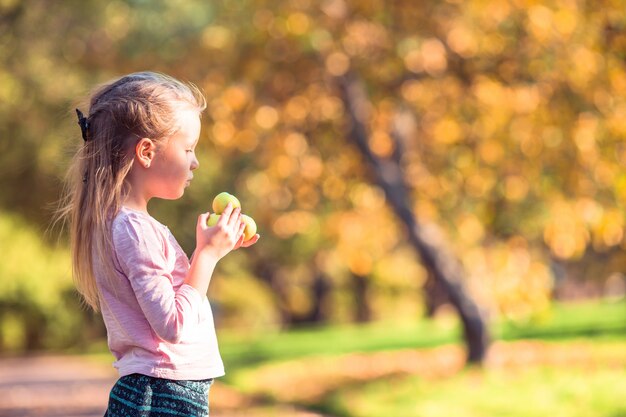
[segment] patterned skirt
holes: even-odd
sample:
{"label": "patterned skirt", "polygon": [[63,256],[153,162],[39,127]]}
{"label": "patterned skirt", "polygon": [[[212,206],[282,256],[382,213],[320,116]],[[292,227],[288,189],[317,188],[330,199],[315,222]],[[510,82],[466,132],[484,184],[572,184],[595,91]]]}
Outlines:
{"label": "patterned skirt", "polygon": [[111,391],[107,410],[104,417],[171,417],[175,416],[184,417],[202,417],[209,416],[208,394],[213,379],[194,381],[178,381],[158,378],[137,374],[132,374],[120,378],[113,387]]}

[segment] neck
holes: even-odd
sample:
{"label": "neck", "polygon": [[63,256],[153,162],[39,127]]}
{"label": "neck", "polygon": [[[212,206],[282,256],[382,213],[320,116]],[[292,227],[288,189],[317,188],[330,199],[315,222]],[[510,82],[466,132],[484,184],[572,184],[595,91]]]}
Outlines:
{"label": "neck", "polygon": [[147,208],[148,200],[137,195],[133,195],[133,193],[131,193],[125,197],[122,202],[123,206],[134,210],[141,211],[147,213]]}
{"label": "neck", "polygon": [[136,167],[132,167],[125,180],[127,188],[126,193],[122,200],[122,205],[131,209],[148,213],[147,212],[147,205],[151,197],[147,192],[144,179],[143,179],[141,170],[137,171]]}
{"label": "neck", "polygon": [[129,199],[127,199],[122,202],[123,207],[129,207],[127,208],[131,209],[144,212],[144,213],[148,213],[148,203],[145,201],[136,201]]}

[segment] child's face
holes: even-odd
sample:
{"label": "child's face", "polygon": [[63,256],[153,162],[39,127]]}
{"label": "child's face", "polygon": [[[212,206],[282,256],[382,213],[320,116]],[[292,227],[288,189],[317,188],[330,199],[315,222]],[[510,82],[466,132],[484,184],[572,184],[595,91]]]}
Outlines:
{"label": "child's face", "polygon": [[184,194],[184,190],[190,183],[193,177],[192,171],[199,167],[199,163],[195,155],[195,148],[198,141],[201,127],[199,115],[197,111],[190,109],[180,109],[177,118],[181,127],[177,133],[159,144],[150,168],[151,174],[151,194],[155,197],[166,199],[178,199]]}

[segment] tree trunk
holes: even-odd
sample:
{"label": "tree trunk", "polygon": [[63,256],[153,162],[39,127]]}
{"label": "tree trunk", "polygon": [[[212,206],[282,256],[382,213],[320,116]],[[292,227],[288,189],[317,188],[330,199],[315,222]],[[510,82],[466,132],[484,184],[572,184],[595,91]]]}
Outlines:
{"label": "tree trunk", "polygon": [[315,270],[314,280],[311,285],[310,290],[310,297],[312,305],[309,311],[302,315],[292,315],[290,325],[312,324],[319,324],[327,321],[327,317],[328,313],[327,308],[328,304],[327,300],[331,290],[331,284],[322,271]]}
{"label": "tree trunk", "polygon": [[371,321],[371,310],[368,298],[368,294],[369,282],[367,277],[352,273],[352,282],[354,298],[354,318],[357,323],[365,323]]}
{"label": "tree trunk", "polygon": [[426,309],[425,314],[429,319],[434,317],[439,307],[446,304],[451,304],[447,293],[445,289],[434,277],[432,273],[428,270],[426,282],[425,281],[423,290],[425,294],[425,300],[424,300]]}
{"label": "tree trunk", "polygon": [[366,126],[369,115],[370,104],[363,85],[352,73],[336,78],[351,125],[350,135],[366,160],[370,164],[379,184],[383,188],[388,202],[407,229],[410,242],[420,256],[425,267],[446,291],[451,303],[458,312],[461,319],[468,351],[467,360],[472,363],[481,363],[485,357],[490,340],[487,329],[478,307],[467,294],[463,286],[464,274],[458,260],[449,252],[438,228],[432,224],[420,224],[407,203],[407,189],[401,168],[398,160],[382,159],[373,154],[368,143],[368,130]]}
{"label": "tree trunk", "polygon": [[276,273],[277,267],[267,261],[259,261],[254,263],[254,267],[255,275],[271,287],[275,298],[275,302],[279,312],[282,326],[290,327],[305,324],[316,324],[326,322],[328,317],[327,301],[331,291],[332,285],[322,271],[316,270],[311,289],[312,307],[310,311],[304,315],[297,315],[289,308],[287,284],[277,277]]}
{"label": "tree trunk", "polygon": [[288,307],[286,291],[284,283],[276,277],[276,267],[271,263],[267,261],[263,262],[259,260],[254,263],[254,271],[256,276],[269,285],[272,290],[277,308],[280,315],[281,326],[291,326],[293,319],[293,315]]}
{"label": "tree trunk", "polygon": [[331,285],[329,281],[321,271],[317,271],[315,277],[312,289],[313,299],[313,308],[309,317],[309,321],[313,323],[321,323],[327,321],[328,312],[326,308],[328,296],[330,295],[331,289]]}

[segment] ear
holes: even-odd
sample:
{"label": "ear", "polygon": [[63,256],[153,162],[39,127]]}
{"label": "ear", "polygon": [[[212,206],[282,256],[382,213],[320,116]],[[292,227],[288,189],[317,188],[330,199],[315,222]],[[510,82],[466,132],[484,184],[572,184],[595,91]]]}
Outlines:
{"label": "ear", "polygon": [[136,145],[135,150],[135,156],[141,166],[145,168],[149,168],[155,155],[156,148],[156,144],[152,140],[148,138],[141,138]]}

